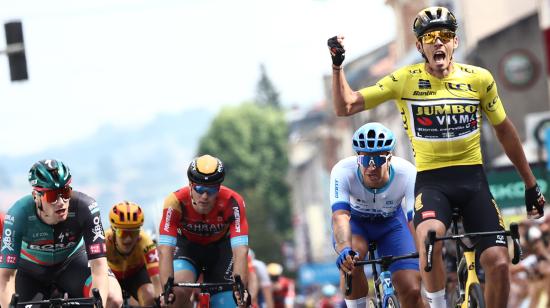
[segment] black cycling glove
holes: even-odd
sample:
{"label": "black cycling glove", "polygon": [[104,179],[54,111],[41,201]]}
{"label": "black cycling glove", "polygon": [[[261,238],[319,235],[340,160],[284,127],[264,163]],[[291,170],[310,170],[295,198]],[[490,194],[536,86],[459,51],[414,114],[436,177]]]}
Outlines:
{"label": "black cycling glove", "polygon": [[536,184],[536,185],[532,187],[525,190],[525,199],[526,209],[529,216],[531,212],[535,207],[538,211],[541,218],[544,214],[544,206],[546,202],[544,197],[540,190],[540,188],[538,184]]}
{"label": "black cycling glove", "polygon": [[337,36],[333,36],[335,37],[329,38],[327,43],[330,50],[331,55],[333,64],[336,66],[341,66],[345,58],[345,50],[343,46],[338,42]]}

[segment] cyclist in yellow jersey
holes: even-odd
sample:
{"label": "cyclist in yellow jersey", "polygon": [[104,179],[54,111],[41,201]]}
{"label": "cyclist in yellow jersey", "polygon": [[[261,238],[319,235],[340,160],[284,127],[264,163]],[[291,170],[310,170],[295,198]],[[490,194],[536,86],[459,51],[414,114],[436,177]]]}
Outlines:
{"label": "cyclist in yellow jersey", "polygon": [[144,221],[144,215],[140,206],[132,202],[124,201],[113,206],[110,212],[109,217],[111,228],[106,233],[107,258],[109,266],[118,280],[123,290],[137,300],[141,306],[153,306],[155,302],[162,292],[159,275],[158,255],[156,245],[146,233],[141,228]]}
{"label": "cyclist in yellow jersey", "polygon": [[[371,109],[388,100],[394,100],[402,118],[404,127],[411,141],[418,171],[415,188],[415,224],[418,246],[422,247],[428,230],[435,229],[438,236],[442,236],[450,224],[452,208],[458,207],[463,218],[465,230],[469,232],[502,230],[504,226],[497,206],[490,192],[483,169],[480,145],[480,136],[482,113],[485,114],[505,152],[518,171],[525,184],[525,199],[528,216],[534,218],[542,217],[545,200],[527,161],[515,127],[507,117],[491,73],[483,68],[453,62],[453,53],[458,46],[457,23],[454,15],[445,7],[431,7],[422,10],[418,13],[413,24],[413,30],[417,38],[416,46],[426,62],[404,67],[383,78],[375,85],[356,91],[351,89],[346,79],[342,65],[345,55],[342,35],[329,38],[328,43],[333,63],[333,73],[332,84],[334,108],[338,116],[349,116],[362,111]],[[480,262],[486,273],[486,284],[485,295],[487,307],[505,307],[509,291],[508,265],[509,261],[505,240],[495,237],[479,241]],[[435,257],[431,273],[420,270],[431,307],[445,307],[445,272],[441,257]],[[434,254],[441,256],[441,244],[436,244]],[[421,248],[420,264],[425,264],[425,254]],[[352,257],[348,256],[346,262],[352,264]]]}

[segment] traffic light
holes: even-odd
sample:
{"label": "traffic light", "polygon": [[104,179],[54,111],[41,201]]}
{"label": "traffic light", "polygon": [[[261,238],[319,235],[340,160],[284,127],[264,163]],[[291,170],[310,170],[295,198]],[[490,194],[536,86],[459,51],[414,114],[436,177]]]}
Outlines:
{"label": "traffic light", "polygon": [[27,66],[24,45],[22,23],[19,21],[12,21],[4,24],[5,30],[6,43],[7,43],[6,51],[8,58],[10,70],[10,75],[11,81],[28,80]]}

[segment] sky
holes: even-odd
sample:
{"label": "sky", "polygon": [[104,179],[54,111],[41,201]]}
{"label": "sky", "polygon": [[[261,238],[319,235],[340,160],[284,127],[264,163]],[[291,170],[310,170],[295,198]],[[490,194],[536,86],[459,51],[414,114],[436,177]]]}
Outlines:
{"label": "sky", "polygon": [[[199,107],[216,111],[224,105],[237,104],[254,99],[260,64],[264,65],[285,106],[297,105],[305,108],[325,100],[322,76],[331,73],[330,62],[326,40],[337,34],[346,35],[346,59],[353,59],[393,39],[395,35],[395,16],[384,0],[75,0],[22,0],[14,1],[0,0],[0,21],[22,20],[23,24],[29,81],[10,83],[7,56],[0,56],[0,154],[13,156],[30,154],[91,136],[101,126],[106,124],[127,127],[142,125],[160,113],[178,112]],[[0,34],[0,50],[5,48],[3,29]]]}

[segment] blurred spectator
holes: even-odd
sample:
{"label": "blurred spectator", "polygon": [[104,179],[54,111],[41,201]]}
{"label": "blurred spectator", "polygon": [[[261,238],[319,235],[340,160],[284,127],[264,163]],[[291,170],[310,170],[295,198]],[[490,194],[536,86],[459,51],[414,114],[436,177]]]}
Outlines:
{"label": "blurred spectator", "polygon": [[322,287],[321,292],[321,297],[317,307],[320,308],[335,308],[340,307],[340,303],[341,303],[343,299],[342,298],[339,294],[337,289],[334,285],[330,284],[326,284]]}
{"label": "blurred spectator", "polygon": [[263,308],[274,308],[273,296],[272,283],[268,273],[266,264],[262,261],[255,258],[255,255],[252,249],[249,249],[249,255],[252,260],[248,262],[253,265],[252,266],[254,270],[256,280],[254,289],[250,288],[251,294],[252,296],[253,306]]}
{"label": "blurred spectator", "polygon": [[516,265],[510,266],[511,283],[510,298],[508,303],[508,307],[531,307],[535,308],[543,305],[542,301],[545,297],[547,304],[545,307],[550,307],[550,250],[548,244],[548,235],[549,228],[548,224],[550,220],[546,220],[540,221],[526,220],[519,223],[520,229],[521,241],[523,252],[523,259]]}
{"label": "blurred spectator", "polygon": [[274,306],[276,308],[290,308],[294,307],[295,293],[295,285],[294,280],[283,276],[283,269],[282,265],[275,263],[270,263],[267,267],[268,273],[272,282]]}

